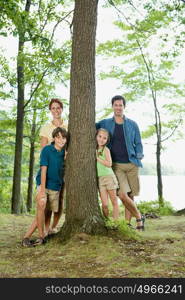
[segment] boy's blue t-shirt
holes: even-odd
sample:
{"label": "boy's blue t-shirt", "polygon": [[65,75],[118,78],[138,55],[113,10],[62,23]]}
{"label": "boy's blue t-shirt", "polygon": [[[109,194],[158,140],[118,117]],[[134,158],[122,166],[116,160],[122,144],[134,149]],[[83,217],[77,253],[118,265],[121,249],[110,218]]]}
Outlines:
{"label": "boy's blue t-shirt", "polygon": [[[40,166],[47,166],[46,183],[46,188],[49,189],[53,190],[58,191],[60,190],[63,184],[64,168],[64,162],[65,150],[63,149],[59,152],[54,146],[54,144],[52,144],[45,146],[42,150],[40,156]],[[40,169],[37,174],[36,179],[36,183],[38,187],[41,183],[41,169]]]}

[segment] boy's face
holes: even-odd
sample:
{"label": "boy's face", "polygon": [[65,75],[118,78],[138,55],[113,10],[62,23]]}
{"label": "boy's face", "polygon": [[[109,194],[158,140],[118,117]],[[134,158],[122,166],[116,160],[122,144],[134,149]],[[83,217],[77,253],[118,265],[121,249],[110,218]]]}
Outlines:
{"label": "boy's face", "polygon": [[59,149],[63,148],[67,141],[65,136],[64,138],[61,134],[60,132],[56,137],[54,137],[55,146],[58,150]]}

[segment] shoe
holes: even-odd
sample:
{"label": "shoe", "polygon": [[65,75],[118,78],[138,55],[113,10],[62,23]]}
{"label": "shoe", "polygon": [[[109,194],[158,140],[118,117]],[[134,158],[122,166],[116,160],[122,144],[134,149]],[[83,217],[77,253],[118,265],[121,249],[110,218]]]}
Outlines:
{"label": "shoe", "polygon": [[139,231],[141,230],[144,231],[145,229],[144,222],[145,224],[145,217],[143,214],[140,219],[136,219],[136,222],[142,222],[142,225],[137,226],[136,229],[136,230],[140,230]]}
{"label": "shoe", "polygon": [[21,243],[22,246],[25,247],[32,247],[33,245],[32,240],[31,242],[29,238],[24,238]]}
{"label": "shoe", "polygon": [[33,244],[34,246],[41,245],[45,244],[46,243],[46,239],[44,238],[38,238]]}

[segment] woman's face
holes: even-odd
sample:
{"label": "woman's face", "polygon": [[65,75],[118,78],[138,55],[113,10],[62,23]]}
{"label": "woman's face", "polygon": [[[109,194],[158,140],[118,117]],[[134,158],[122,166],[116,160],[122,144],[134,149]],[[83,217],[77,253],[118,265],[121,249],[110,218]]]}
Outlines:
{"label": "woman's face", "polygon": [[51,109],[50,110],[53,117],[53,119],[59,119],[61,118],[62,110],[61,106],[56,102],[53,102],[51,106]]}

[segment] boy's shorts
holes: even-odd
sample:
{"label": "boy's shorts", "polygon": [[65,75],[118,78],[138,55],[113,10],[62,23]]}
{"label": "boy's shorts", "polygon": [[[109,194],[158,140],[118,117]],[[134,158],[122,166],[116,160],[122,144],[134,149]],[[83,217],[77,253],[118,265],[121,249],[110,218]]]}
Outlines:
{"label": "boy's shorts", "polygon": [[102,176],[98,177],[98,181],[99,189],[100,192],[106,190],[117,190],[118,188],[118,182],[115,175],[113,173],[112,175]]}
{"label": "boy's shorts", "polygon": [[[58,212],[59,208],[60,191],[56,191],[48,189],[45,189],[46,193],[46,209],[53,212]],[[38,186],[37,191],[39,191],[40,187],[41,186]]]}
{"label": "boy's shorts", "polygon": [[113,163],[113,164],[112,168],[117,178],[119,184],[118,197],[120,192],[125,193],[130,193],[131,196],[135,196],[139,195],[140,188],[139,175],[139,167],[138,167],[132,163]]}

